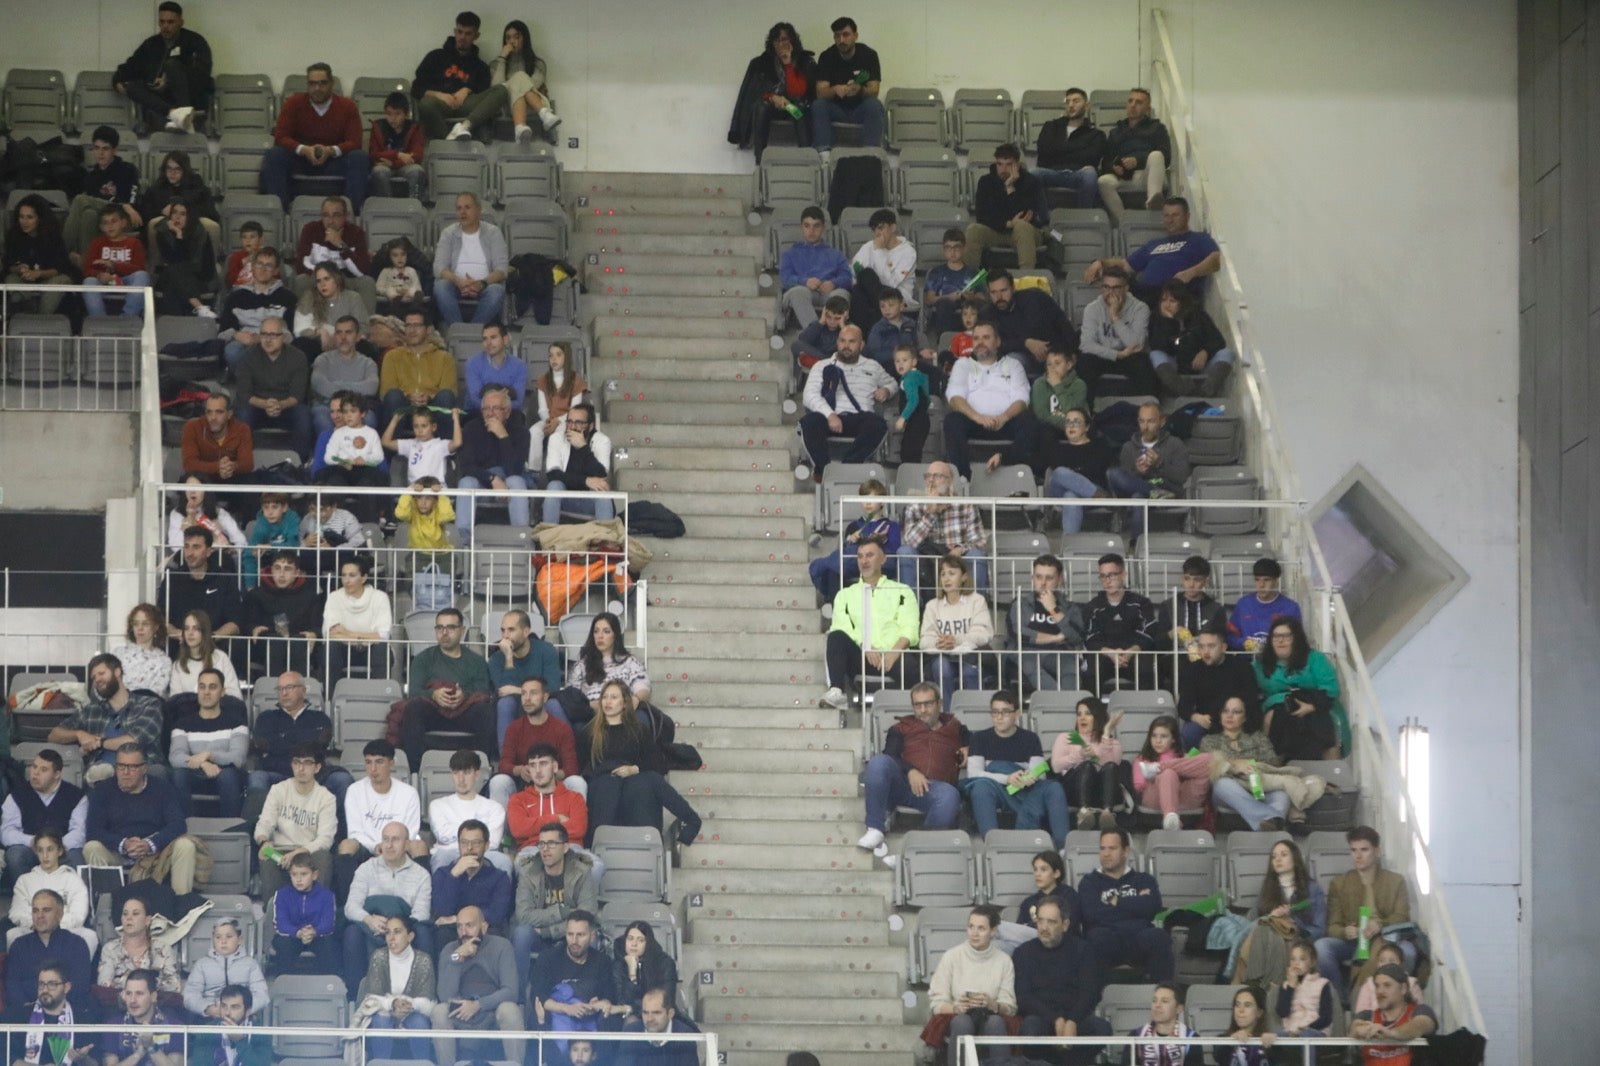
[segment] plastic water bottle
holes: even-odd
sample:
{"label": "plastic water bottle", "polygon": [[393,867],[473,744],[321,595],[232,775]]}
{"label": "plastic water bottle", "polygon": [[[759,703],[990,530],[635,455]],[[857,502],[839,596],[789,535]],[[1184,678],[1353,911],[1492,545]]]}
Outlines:
{"label": "plastic water bottle", "polygon": [[1257,767],[1256,763],[1252,760],[1249,778],[1249,785],[1252,796],[1255,800],[1260,801],[1264,799],[1264,792],[1261,775]]}
{"label": "plastic water bottle", "polygon": [[1363,905],[1358,912],[1358,933],[1356,953],[1354,957],[1356,961],[1366,961],[1370,954],[1370,939],[1367,933],[1367,926],[1371,918],[1371,909]]}

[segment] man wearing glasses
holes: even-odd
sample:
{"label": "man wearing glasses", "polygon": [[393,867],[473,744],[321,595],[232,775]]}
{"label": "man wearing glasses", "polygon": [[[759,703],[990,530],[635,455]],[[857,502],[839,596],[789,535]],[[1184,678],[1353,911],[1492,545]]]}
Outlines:
{"label": "man wearing glasses", "polygon": [[968,730],[953,715],[942,712],[942,703],[936,686],[922,682],[911,689],[912,714],[899,718],[886,734],[883,752],[872,757],[865,770],[866,833],[858,840],[858,846],[883,857],[887,854],[884,837],[890,806],[910,806],[924,813],[924,829],[952,828],[960,814],[960,793],[955,786],[971,740]]}
{"label": "man wearing glasses", "polygon": [[[975,586],[981,594],[988,590],[987,535],[974,505],[963,503],[910,504],[906,510],[901,546],[897,553],[903,560],[899,573],[907,575],[915,573],[916,560],[922,556],[940,557],[952,553],[966,557],[972,567]],[[924,477],[924,494],[934,497],[948,497],[954,494],[955,470],[947,461],[930,463]],[[931,580],[925,587],[932,588]]]}
{"label": "man wearing glasses", "polygon": [[260,177],[262,192],[278,197],[287,213],[291,203],[291,174],[343,178],[352,207],[358,215],[365,197],[371,166],[367,152],[362,149],[362,123],[358,108],[352,99],[336,95],[330,65],[316,62],[306,69],[306,92],[292,94],[283,104],[274,131],[275,146],[264,157]]}
{"label": "man wearing glasses", "polygon": [[311,408],[308,403],[309,367],[305,354],[298,348],[287,343],[290,335],[284,318],[273,316],[262,321],[256,345],[250,348],[235,369],[237,388],[235,415],[251,430],[253,439],[261,428],[283,428],[289,431],[292,446],[303,463],[309,460],[314,437]]}
{"label": "man wearing glasses", "polygon": [[91,866],[122,866],[133,880],[148,878],[169,883],[173,893],[182,896],[194,891],[198,840],[186,834],[186,823],[178,793],[165,779],[149,776],[146,756],[139,744],[130,740],[115,749],[114,780],[102,781],[90,791],[84,859]]}
{"label": "man wearing glasses", "polygon": [[1083,357],[1079,360],[1078,371],[1092,387],[1103,375],[1114,374],[1129,378],[1134,384],[1134,393],[1155,393],[1156,381],[1147,353],[1150,309],[1143,301],[1130,298],[1130,273],[1123,265],[1111,264],[1099,274],[1101,294],[1085,307],[1080,331],[1079,346]]}
{"label": "man wearing glasses", "polygon": [[[1047,828],[1057,849],[1063,846],[1069,826],[1065,792],[1043,776],[1030,774],[1029,770],[1044,759],[1043,745],[1037,733],[1021,728],[1017,697],[1011,692],[995,691],[990,699],[991,728],[972,732],[968,752],[968,774],[959,786],[970,802],[980,838],[998,826],[999,811],[1013,812],[1017,829]],[[975,768],[974,757],[982,757],[982,769]]]}
{"label": "man wearing glasses", "polygon": [[[563,823],[553,817],[539,829],[534,855],[525,851],[516,858],[517,876],[514,919],[511,938],[519,975],[519,987],[526,985],[532,955],[541,954],[563,940],[567,918],[575,911],[597,912],[599,878],[587,852],[571,850],[569,826],[575,828],[580,841],[587,824]],[[555,758],[546,750],[537,756],[553,767]]]}
{"label": "man wearing glasses", "polygon": [[496,715],[487,661],[479,653],[463,647],[465,628],[463,614],[452,607],[437,613],[435,629],[436,646],[420,652],[412,659],[406,705],[401,724],[401,745],[412,767],[420,766],[422,754],[429,746],[426,735],[434,730],[471,734],[468,743],[444,742],[431,746],[456,748],[465,746],[497,757]]}
{"label": "man wearing glasses", "polygon": [[235,373],[259,339],[259,332],[267,318],[275,317],[286,321],[291,319],[296,309],[296,297],[281,281],[281,256],[276,249],[268,247],[258,250],[251,260],[251,284],[234,288],[225,296],[218,322],[219,334],[225,342],[224,357],[229,369]]}
{"label": "man wearing glasses", "polygon": [[26,1030],[19,1029],[11,1032],[7,1060],[13,1063],[68,1065],[89,1058],[96,1049],[95,1033],[74,1033],[71,1028],[74,1022],[93,1024],[100,1020],[87,997],[78,1003],[70,1002],[75,984],[68,977],[65,967],[58,963],[47,963],[38,969],[37,998],[9,1010],[10,1020],[29,1025]]}
{"label": "man wearing glasses", "polygon": [[1084,683],[1086,688],[1104,694],[1120,689],[1154,688],[1156,680],[1155,657],[1141,654],[1155,650],[1156,611],[1151,600],[1126,588],[1126,561],[1120,554],[1108,553],[1099,558],[1097,571],[1102,591],[1088,603],[1084,647],[1097,654],[1084,658]]}

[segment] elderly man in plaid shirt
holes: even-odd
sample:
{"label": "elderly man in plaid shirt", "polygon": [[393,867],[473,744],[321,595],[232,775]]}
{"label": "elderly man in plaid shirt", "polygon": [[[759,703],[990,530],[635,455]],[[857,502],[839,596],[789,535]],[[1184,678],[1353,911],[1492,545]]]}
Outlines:
{"label": "elderly man in plaid shirt", "polygon": [[[969,503],[909,504],[903,525],[902,542],[897,554],[910,562],[903,564],[900,573],[908,577],[914,573],[915,560],[921,556],[941,557],[949,552],[965,556],[971,564],[976,590],[988,595],[987,534],[980,521],[977,507]],[[924,491],[927,496],[952,496],[954,489],[954,468],[947,462],[938,461],[930,463],[924,478]],[[930,586],[928,595],[937,594]]]}

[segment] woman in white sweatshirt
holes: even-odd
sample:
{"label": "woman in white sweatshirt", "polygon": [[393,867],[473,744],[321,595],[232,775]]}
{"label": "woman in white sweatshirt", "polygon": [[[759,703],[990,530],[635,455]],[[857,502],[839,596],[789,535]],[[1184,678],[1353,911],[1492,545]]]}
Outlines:
{"label": "woman in white sweatshirt", "polygon": [[36,867],[18,877],[13,892],[9,917],[13,924],[6,941],[8,947],[20,936],[32,930],[32,898],[39,890],[50,889],[62,896],[66,905],[60,927],[78,935],[85,941],[92,959],[98,947],[98,934],[87,925],[89,906],[88,894],[82,877],[75,868],[60,865],[66,852],[62,838],[52,831],[44,830],[34,835],[32,849],[39,861]]}
{"label": "woman in white sweatshirt", "polygon": [[[1015,1018],[1017,1009],[1012,958],[993,942],[1001,920],[999,910],[991,905],[979,905],[969,913],[966,942],[944,952],[929,983],[929,997],[933,1015],[921,1034],[924,1043],[936,1048],[948,1042],[950,1066],[957,1066],[957,1037],[963,1035],[1015,1035],[1007,1020]],[[973,1009],[989,1010],[980,1034],[976,1031]]]}
{"label": "woman in white sweatshirt", "polygon": [[974,585],[965,558],[951,553],[939,561],[939,596],[927,604],[922,621],[919,647],[923,652],[923,675],[940,686],[946,712],[951,708],[954,691],[959,688],[977,688],[981,682],[976,652],[989,646],[993,638],[993,625],[989,606],[983,596],[973,591]]}
{"label": "woman in white sweatshirt", "polygon": [[364,554],[344,558],[340,566],[340,588],[330,593],[324,607],[322,634],[327,643],[328,691],[332,695],[337,680],[347,675],[368,676],[374,670],[381,672],[386,666],[387,649],[385,643],[389,639],[393,624],[392,606],[387,594],[368,585],[372,563]]}

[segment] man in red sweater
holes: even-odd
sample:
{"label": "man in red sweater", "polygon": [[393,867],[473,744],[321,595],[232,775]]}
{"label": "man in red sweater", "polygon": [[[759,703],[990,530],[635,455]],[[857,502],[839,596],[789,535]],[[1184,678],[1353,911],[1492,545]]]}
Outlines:
{"label": "man in red sweater", "polygon": [[580,796],[586,795],[586,788],[578,770],[575,735],[569,724],[549,714],[546,704],[549,698],[544,678],[530,677],[520,683],[520,698],[523,714],[508,725],[502,744],[498,771],[490,781],[489,796],[496,803],[506,805],[516,791],[535,782],[535,774],[530,753],[538,745],[548,745],[556,752],[557,760],[553,772],[557,780],[565,779],[569,788]]}
{"label": "man in red sweater", "polygon": [[262,160],[261,191],[278,197],[287,213],[291,203],[291,175],[343,176],[345,193],[357,215],[365,199],[371,163],[362,145],[362,123],[355,101],[334,94],[331,67],[325,63],[314,63],[306,69],[307,92],[292,94],[283,104],[274,132],[275,145]]}
{"label": "man in red sweater", "polygon": [[242,479],[254,471],[253,436],[250,427],[233,417],[226,395],[214,394],[205,400],[203,417],[188,420],[184,425],[181,443],[182,467],[185,476],[198,475],[208,480],[230,482],[237,478]]}

